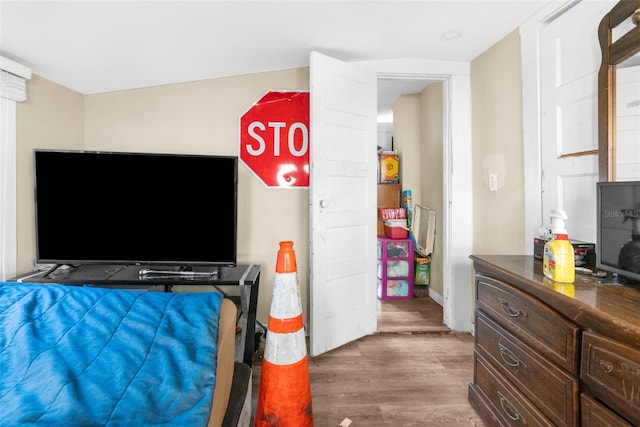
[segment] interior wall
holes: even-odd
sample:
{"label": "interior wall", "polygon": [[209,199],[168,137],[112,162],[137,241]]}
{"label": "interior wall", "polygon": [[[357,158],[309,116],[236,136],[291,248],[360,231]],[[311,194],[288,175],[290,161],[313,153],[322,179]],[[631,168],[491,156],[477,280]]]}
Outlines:
{"label": "interior wall", "polygon": [[[84,128],[84,96],[33,74],[31,79],[27,83],[27,102],[17,103],[16,134],[17,146],[16,151],[17,175],[17,270],[19,274],[32,270],[36,253],[35,242],[35,229],[33,155],[33,148],[82,149]],[[61,209],[64,209],[64,199],[74,195],[66,194],[62,188],[60,192]],[[64,230],[60,230],[63,237]]]}
{"label": "interior wall", "polygon": [[[35,239],[33,231],[32,159],[24,157],[36,146],[96,150],[238,155],[238,118],[268,90],[308,90],[309,68],[289,70],[82,96],[41,79],[34,78],[28,85],[29,102],[18,111],[19,128],[18,141],[21,159],[18,169],[20,203],[18,239],[24,243],[19,246],[20,272],[29,271],[35,250]],[[294,241],[304,316],[308,318],[309,237],[308,190],[268,189],[244,165],[240,163],[238,180],[238,263],[260,264],[262,268],[257,316],[265,325],[269,315],[276,258],[280,240]],[[185,205],[185,209],[208,209],[216,194],[204,195],[202,200],[186,203],[177,195],[169,195]],[[185,232],[198,233],[186,227]]]}
{"label": "interior wall", "polygon": [[429,289],[431,297],[442,304],[443,288],[443,215],[444,211],[443,200],[443,165],[444,85],[441,81],[428,85],[420,94],[421,107],[420,170],[421,191],[420,198],[422,205],[436,211],[436,220],[434,248],[431,260],[431,279]]}
{"label": "interior wall", "polygon": [[412,194],[412,204],[419,203],[421,181],[420,180],[420,159],[419,155],[420,143],[420,99],[418,95],[414,94],[400,96],[396,101],[393,106],[394,127],[393,128],[394,147],[399,155],[399,178],[403,190],[411,190]]}
{"label": "interior wall", "polygon": [[[518,31],[514,31],[472,61],[471,65],[472,119],[473,216],[473,252],[485,254],[523,254],[528,243],[524,241],[524,186],[522,112],[522,77],[520,47],[520,39]],[[489,173],[497,176],[497,191],[489,191]]]}

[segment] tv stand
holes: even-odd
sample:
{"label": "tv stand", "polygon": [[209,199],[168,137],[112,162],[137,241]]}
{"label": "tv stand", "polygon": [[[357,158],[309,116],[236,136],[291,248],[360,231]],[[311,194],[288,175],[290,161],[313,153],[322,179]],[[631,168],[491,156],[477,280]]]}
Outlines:
{"label": "tv stand", "polygon": [[138,271],[139,277],[141,280],[152,279],[158,279],[165,278],[165,279],[178,277],[195,279],[204,278],[215,280],[220,277],[221,267],[217,266],[218,267],[213,267],[209,270],[205,271],[195,271],[190,267],[181,267],[177,270],[173,269],[157,269],[143,268]]}
{"label": "tv stand", "polygon": [[77,265],[61,264],[56,264],[46,270],[36,271],[21,279],[25,280],[31,278],[40,282],[62,282],[66,284],[88,284],[106,286],[114,286],[133,283],[141,287],[145,285],[165,285],[169,286],[190,284],[203,285],[209,285],[220,280],[225,281],[229,272],[242,266],[231,267],[223,266],[166,266],[115,264],[81,264]]}
{"label": "tv stand", "polygon": [[[19,276],[10,280],[25,283],[52,283],[68,285],[103,287],[107,288],[155,290],[158,286],[166,292],[171,292],[175,286],[210,286],[235,302],[238,307],[239,320],[241,328],[240,348],[236,349],[237,359],[252,367],[256,344],[256,318],[260,273],[260,265],[237,265],[232,267],[220,266],[195,266],[187,268],[181,267],[152,269],[148,266],[132,265],[113,265],[85,264],[70,266],[73,268],[63,268],[61,263],[47,270],[30,272]],[[233,293],[234,287],[238,291]]]}
{"label": "tv stand", "polygon": [[60,268],[66,267],[68,269],[73,269],[78,267],[70,264],[54,264],[54,265],[47,269],[42,271],[46,271],[46,272],[45,276],[51,274],[55,271]]}

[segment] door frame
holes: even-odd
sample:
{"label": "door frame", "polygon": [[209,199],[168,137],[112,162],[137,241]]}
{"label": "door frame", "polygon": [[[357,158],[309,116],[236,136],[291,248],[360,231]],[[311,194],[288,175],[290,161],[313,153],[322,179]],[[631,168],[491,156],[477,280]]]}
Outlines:
{"label": "door frame", "polygon": [[472,186],[471,165],[471,105],[470,62],[433,61],[425,60],[385,60],[383,61],[365,61],[356,63],[375,72],[379,79],[407,78],[441,80],[444,88],[443,125],[443,203],[444,211],[441,215],[443,222],[443,322],[453,330],[473,332],[473,291],[472,268],[469,258],[473,248],[472,235],[473,210],[471,190]]}

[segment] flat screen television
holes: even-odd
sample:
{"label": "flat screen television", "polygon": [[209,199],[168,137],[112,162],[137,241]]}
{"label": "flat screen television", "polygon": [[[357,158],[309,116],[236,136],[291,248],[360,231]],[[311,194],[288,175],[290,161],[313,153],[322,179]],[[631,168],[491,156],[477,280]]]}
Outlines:
{"label": "flat screen television", "polygon": [[237,157],[231,156],[52,150],[36,149],[34,153],[36,240],[36,262],[73,265],[92,264],[114,264],[165,265],[184,267],[200,265],[231,266],[236,264],[237,242]]}
{"label": "flat screen television", "polygon": [[619,181],[617,182],[597,182],[597,229],[596,262],[599,269],[618,274],[619,282],[640,282],[640,181]]}

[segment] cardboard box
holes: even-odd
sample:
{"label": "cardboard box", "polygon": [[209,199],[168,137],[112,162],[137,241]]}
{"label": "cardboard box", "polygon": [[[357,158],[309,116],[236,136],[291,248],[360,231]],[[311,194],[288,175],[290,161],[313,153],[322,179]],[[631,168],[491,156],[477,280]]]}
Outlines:
{"label": "cardboard box", "polygon": [[380,156],[380,183],[399,183],[399,158],[397,153],[393,152],[385,151]]}

